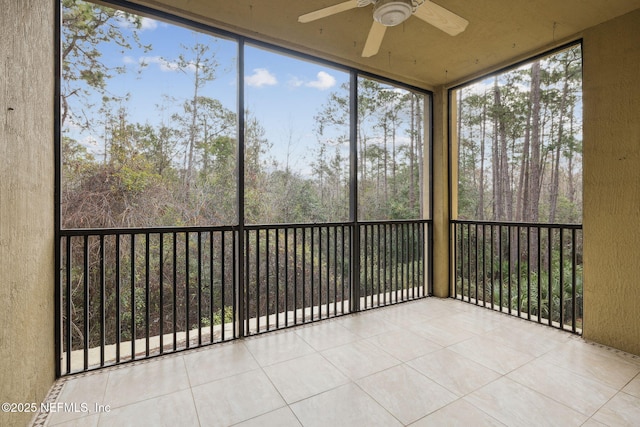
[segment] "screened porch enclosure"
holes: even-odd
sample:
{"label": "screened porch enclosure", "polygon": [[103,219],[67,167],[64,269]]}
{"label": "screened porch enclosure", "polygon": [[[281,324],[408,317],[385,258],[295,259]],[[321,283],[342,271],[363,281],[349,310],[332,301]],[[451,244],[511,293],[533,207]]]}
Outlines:
{"label": "screened porch enclosure", "polygon": [[[57,234],[56,320],[58,376],[65,375],[244,337],[428,296],[431,292],[431,92],[139,6],[126,10],[82,1],[62,3],[60,112],[59,219]],[[85,38],[83,25],[110,28],[110,38]]]}

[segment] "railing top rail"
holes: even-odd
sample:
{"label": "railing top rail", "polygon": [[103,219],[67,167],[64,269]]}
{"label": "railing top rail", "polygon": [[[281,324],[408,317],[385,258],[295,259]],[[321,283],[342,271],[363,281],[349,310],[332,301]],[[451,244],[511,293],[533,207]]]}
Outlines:
{"label": "railing top rail", "polygon": [[203,226],[169,227],[147,227],[125,228],[97,228],[75,229],[64,229],[60,230],[60,236],[89,236],[112,235],[150,234],[170,233],[203,232],[232,231],[238,227],[229,225],[230,226]]}
{"label": "railing top rail", "polygon": [[476,220],[458,219],[449,221],[453,224],[471,224],[486,225],[520,227],[554,228],[577,229],[582,229],[582,224],[570,223],[550,223],[528,222],[506,221],[498,221]]}
{"label": "railing top rail", "polygon": [[[64,229],[60,230],[60,236],[89,236],[112,235],[151,234],[174,233],[201,232],[210,232],[231,231],[239,229],[237,225],[227,225],[225,226],[192,226],[170,227],[146,227],[124,228],[94,228],[72,229]],[[284,229],[323,227],[338,227],[355,225],[355,222],[345,222],[293,223],[267,224],[251,224],[243,226],[245,230]],[[431,219],[409,219],[405,220],[390,220],[360,221],[356,224],[364,225],[379,224],[398,224],[421,223],[432,223]]]}
{"label": "railing top rail", "polygon": [[358,221],[358,224],[362,225],[381,224],[399,224],[418,223],[427,224],[433,221],[430,219],[403,219],[401,220],[374,220]]}
{"label": "railing top rail", "polygon": [[285,223],[263,224],[245,224],[244,228],[245,230],[282,229],[305,228],[320,227],[336,227],[349,226],[353,224],[352,222],[346,221],[344,222],[328,222],[306,223]]}

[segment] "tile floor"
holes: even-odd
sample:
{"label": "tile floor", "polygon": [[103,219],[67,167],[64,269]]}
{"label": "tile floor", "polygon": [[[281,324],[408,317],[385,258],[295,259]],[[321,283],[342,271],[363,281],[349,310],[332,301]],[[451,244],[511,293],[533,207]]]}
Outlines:
{"label": "tile floor", "polygon": [[[57,426],[301,426],[502,426],[565,426],[640,425],[640,358],[589,343],[574,335],[453,300],[430,298],[241,340],[60,380],[57,402],[87,404],[88,411],[50,413],[44,423]],[[109,411],[96,412],[96,405],[109,405]]]}

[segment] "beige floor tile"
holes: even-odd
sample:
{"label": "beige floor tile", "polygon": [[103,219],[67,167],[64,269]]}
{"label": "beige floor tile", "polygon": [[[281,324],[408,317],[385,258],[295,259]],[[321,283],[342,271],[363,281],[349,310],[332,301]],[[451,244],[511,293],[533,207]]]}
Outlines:
{"label": "beige floor tile", "polygon": [[366,341],[361,340],[322,352],[321,354],[342,372],[350,378],[355,380],[381,371],[390,367],[400,364],[401,362],[376,346]]}
{"label": "beige floor tile", "polygon": [[293,331],[288,331],[284,332],[275,332],[247,339],[243,342],[261,366],[267,366],[313,353],[316,351]]}
{"label": "beige floor tile", "polygon": [[300,427],[302,426],[289,407],[284,407],[240,423],[234,425],[237,427]]}
{"label": "beige floor tile", "polygon": [[406,365],[400,365],[362,379],[356,382],[360,387],[371,396],[382,406],[404,424],[409,424],[457,399],[456,395]]}
{"label": "beige floor tile", "polygon": [[442,350],[432,353],[409,362],[409,365],[452,392],[459,396],[463,396],[499,378],[500,374],[462,355],[447,349]]}
{"label": "beige floor tile", "polygon": [[623,392],[619,392],[596,413],[592,418],[595,420],[609,426],[636,426],[640,425],[640,398],[627,394]]}
{"label": "beige floor tile", "polygon": [[477,335],[469,331],[462,329],[447,328],[446,323],[442,323],[441,326],[435,324],[435,322],[428,322],[425,324],[416,324],[410,327],[409,330],[420,335],[429,340],[444,347],[450,346],[477,336]]}
{"label": "beige floor tile", "polygon": [[99,422],[100,415],[98,412],[93,414],[89,415],[63,422],[54,424],[53,425],[50,421],[47,425],[49,426],[64,427],[97,427]]}
{"label": "beige floor tile", "polygon": [[459,427],[467,427],[471,426],[478,427],[500,427],[505,425],[464,400],[457,400],[452,403],[424,417],[411,425],[411,427],[432,427],[436,426]]}
{"label": "beige floor tile", "polygon": [[591,416],[618,391],[596,380],[582,376],[557,366],[540,360],[536,360],[508,374],[509,378],[534,390],[587,416]]}
{"label": "beige floor tile", "polygon": [[640,374],[639,374],[625,386],[622,391],[626,392],[626,393],[634,396],[640,398]]}
{"label": "beige floor tile", "polygon": [[450,349],[483,365],[501,374],[505,374],[519,367],[532,360],[534,357],[528,354],[501,345],[489,338],[483,337],[476,337],[448,347]]}
{"label": "beige floor tile", "polygon": [[143,363],[113,370],[110,373],[103,403],[107,404],[114,408],[186,389],[190,387],[189,381],[182,355],[172,355],[165,358],[153,360]]}
{"label": "beige floor tile", "polygon": [[441,346],[409,330],[400,329],[390,331],[384,334],[377,335],[365,340],[379,347],[398,359],[404,361],[408,361],[443,348]]}
{"label": "beige floor tile", "polygon": [[617,389],[624,387],[640,372],[640,362],[635,361],[619,355],[607,349],[594,346],[579,340],[572,340],[552,350],[540,358],[546,363],[551,363],[583,376],[595,379]]}
{"label": "beige floor tile", "polygon": [[512,426],[530,426],[534,427],[547,426],[578,426],[586,421],[587,417],[559,403],[508,378],[503,377],[468,395],[463,399],[505,424]]}
{"label": "beige floor tile", "polygon": [[[94,408],[96,404],[103,404],[109,375],[109,371],[91,373],[83,376],[72,377],[67,379],[64,384],[57,401],[59,403],[70,404],[70,407],[79,408],[80,412],[69,411],[51,412],[48,418],[50,424],[57,424],[84,417],[91,415],[90,409]],[[82,404],[86,404],[87,412],[82,412]]]}
{"label": "beige floor tile", "polygon": [[[384,333],[398,328],[398,326],[385,320],[383,315],[376,313],[376,310],[371,310],[371,311],[353,314],[354,315],[345,316],[335,320],[338,323],[346,328],[353,333],[363,338],[365,338]],[[377,311],[384,311],[384,309]]]}
{"label": "beige floor tile", "polygon": [[304,400],[291,405],[291,409],[305,427],[342,427],[362,426],[373,427],[377,426],[386,427],[399,426],[403,425],[367,394],[354,384],[350,383],[338,388]]}
{"label": "beige floor tile", "polygon": [[459,328],[467,330],[476,334],[484,334],[495,330],[503,324],[503,319],[500,319],[500,316],[496,316],[489,312],[475,312],[464,313],[460,313],[456,315],[448,317],[447,320],[448,325],[452,328]]}
{"label": "beige floor tile", "polygon": [[[483,335],[490,338],[501,345],[538,357],[546,353],[559,346],[561,343],[551,338],[552,334],[548,334],[541,330],[536,331],[525,326],[526,322],[523,321],[518,324],[513,324],[500,326]],[[548,329],[552,332],[549,328],[542,327],[538,329]]]}
{"label": "beige floor tile", "polygon": [[139,427],[146,426],[176,426],[180,425],[187,426],[197,426],[199,421],[197,415],[192,395],[191,390],[184,390],[114,409],[100,415],[99,426]]}
{"label": "beige floor tile", "polygon": [[191,386],[195,386],[230,376],[256,369],[258,365],[255,359],[246,347],[243,342],[235,341],[234,342],[222,344],[218,346],[212,346],[201,351],[189,352],[183,356],[190,381]]}
{"label": "beige floor tile", "polygon": [[264,370],[287,403],[292,403],[323,392],[347,383],[350,380],[334,366],[318,353],[305,356],[266,367]]}
{"label": "beige floor tile", "polygon": [[320,351],[335,347],[361,339],[359,336],[353,333],[335,321],[324,321],[307,326],[294,329],[295,333],[302,338],[312,347],[316,350]]}
{"label": "beige floor tile", "polygon": [[204,384],[192,388],[194,400],[200,422],[204,426],[226,426],[247,420],[285,406],[285,402],[261,369],[252,371]]}
{"label": "beige floor tile", "polygon": [[382,314],[385,320],[390,322],[401,328],[406,328],[415,324],[419,324],[427,322],[431,317],[422,311],[416,309],[416,304],[409,303],[412,307],[408,307],[403,310],[397,310],[395,306],[388,309]]}

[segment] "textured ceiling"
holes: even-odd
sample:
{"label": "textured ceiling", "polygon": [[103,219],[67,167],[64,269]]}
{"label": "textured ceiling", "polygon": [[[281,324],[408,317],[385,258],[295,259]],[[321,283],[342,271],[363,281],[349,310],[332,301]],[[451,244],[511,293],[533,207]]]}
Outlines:
{"label": "textured ceiling", "polygon": [[297,22],[297,16],[338,3],[344,0],[308,0],[302,1],[278,0],[135,0],[141,3],[247,36],[372,72],[426,88],[455,83],[579,37],[582,30],[640,8],[640,0],[434,0],[437,4],[467,19],[470,23],[464,32],[454,38],[413,16],[402,24],[388,29],[378,54],[370,58],[360,57],[372,20],[372,6],[351,10],[306,24]]}

